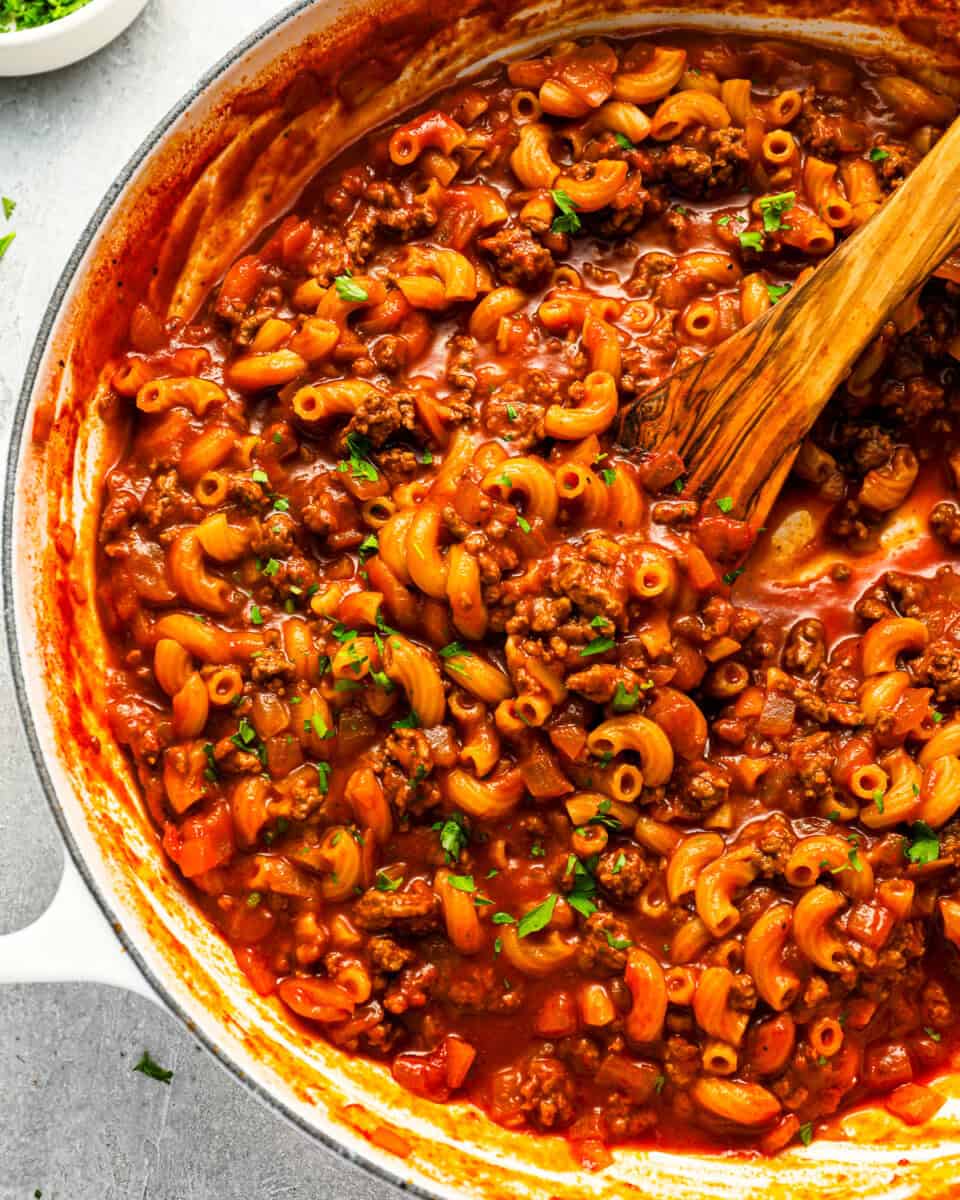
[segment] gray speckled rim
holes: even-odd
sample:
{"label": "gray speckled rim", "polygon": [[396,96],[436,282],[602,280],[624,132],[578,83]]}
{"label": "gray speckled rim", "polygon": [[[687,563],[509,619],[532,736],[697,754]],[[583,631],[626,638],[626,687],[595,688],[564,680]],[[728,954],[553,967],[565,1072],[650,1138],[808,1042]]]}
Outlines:
{"label": "gray speckled rim", "polygon": [[4,623],[15,695],[34,766],[66,848],[85,883],[126,952],[163,1001],[164,1005],[219,1064],[269,1107],[312,1138],[350,1162],[399,1189],[432,1200],[442,1195],[441,1191],[409,1181],[373,1159],[351,1149],[301,1117],[268,1089],[253,1079],[196,1026],[145,961],[92,874],[72,834],[47,767],[28,698],[16,630],[13,577],[15,487],[32,394],[64,301],[76,277],[83,259],[121,193],[139,169],[192,104],[250,49],[297,15],[324,0],[296,0],[249,35],[213,65],[148,134],[111,185],[84,230],[57,283],[47,307],[31,353],[13,417],[8,450],[2,520],[2,544]]}

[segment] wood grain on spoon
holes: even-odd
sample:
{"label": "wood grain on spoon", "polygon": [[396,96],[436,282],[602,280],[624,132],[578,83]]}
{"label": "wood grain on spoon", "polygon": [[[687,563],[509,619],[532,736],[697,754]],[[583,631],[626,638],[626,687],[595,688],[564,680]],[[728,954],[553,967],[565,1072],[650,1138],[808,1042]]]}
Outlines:
{"label": "wood grain on spoon", "polygon": [[684,497],[698,501],[702,513],[713,512],[717,500],[732,517],[748,522],[754,531],[761,526],[789,471],[802,441],[827,401],[894,308],[930,275],[960,239],[960,122],[959,118],[877,213],[827,258],[805,283],[761,317],[689,366],[637,398],[622,414],[618,440],[627,447],[683,459]]}

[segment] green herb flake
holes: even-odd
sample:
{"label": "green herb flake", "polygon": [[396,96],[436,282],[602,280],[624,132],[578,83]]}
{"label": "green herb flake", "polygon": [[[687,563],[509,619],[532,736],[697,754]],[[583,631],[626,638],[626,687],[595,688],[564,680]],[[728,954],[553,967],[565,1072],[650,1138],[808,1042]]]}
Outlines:
{"label": "green herb flake", "polygon": [[628,948],[633,944],[631,940],[626,938],[617,938],[608,931],[605,931],[606,940],[609,946],[616,950],[623,950]]}
{"label": "green herb flake", "polygon": [[362,303],[368,300],[368,294],[366,290],[354,282],[349,272],[335,277],[334,284],[337,294],[341,299],[350,303]]}
{"label": "green herb flake", "polygon": [[944,718],[942,713],[938,711],[934,710],[932,713],[932,719],[933,723],[938,724],[942,722]]}
{"label": "green herb flake", "polygon": [[929,825],[922,821],[917,821],[911,826],[910,835],[912,840],[906,851],[906,856],[911,863],[922,864],[933,862],[939,858],[940,852],[939,838]]}
{"label": "green herb flake", "polygon": [[16,202],[8,197],[4,196],[0,199],[2,204],[3,212],[5,219],[9,220],[16,208]]}
{"label": "green herb flake", "polygon": [[392,723],[392,729],[415,729],[420,728],[421,723],[416,712],[412,708],[410,712],[406,717]]}
{"label": "green herb flake", "polygon": [[942,1035],[931,1026],[925,1026],[924,1031],[936,1044],[942,1041]]}
{"label": "green herb flake", "polygon": [[139,1061],[132,1069],[150,1078],[169,1085],[174,1072],[162,1067],[153,1060],[149,1053],[145,1049]]}
{"label": "green herb flake", "polygon": [[727,514],[732,511],[734,503],[732,497],[727,496],[717,499],[716,504],[721,513]]}
{"label": "green herb flake", "polygon": [[725,227],[729,225],[733,217],[729,214],[727,214],[717,219],[717,225],[720,227]]}
{"label": "green herb flake", "polygon": [[873,792],[872,798],[876,808],[880,815],[884,813],[884,789],[878,789]]}
{"label": "green herb flake", "polygon": [[551,229],[554,233],[576,234],[581,228],[581,222],[577,212],[577,206],[567,192],[561,189],[552,189],[550,194],[559,212],[552,222]]}
{"label": "green herb flake", "polygon": [[671,485],[672,490],[678,495],[682,493],[686,485],[686,480],[682,477],[678,477]]}
{"label": "green herb flake", "polygon": [[742,575],[746,568],[742,566],[723,574],[723,582],[729,585],[733,585],[740,576]]}
{"label": "green herb flake", "polygon": [[796,194],[793,190],[770,196],[761,197],[757,203],[762,217],[764,230],[769,233],[777,232],[784,228],[782,221],[782,215],[794,207],[796,199]]}
{"label": "green herb flake", "polygon": [[746,249],[754,250],[758,252],[763,249],[763,234],[758,231],[747,231],[739,234],[738,238],[741,248]]}
{"label": "green herb flake", "polygon": [[511,914],[502,911],[498,911],[492,915],[491,919],[494,925],[498,925],[515,924],[515,919]]}
{"label": "green herb flake", "polygon": [[381,892],[392,892],[398,890],[403,882],[400,878],[393,878],[381,870],[377,875],[375,881],[375,889]]}
{"label": "green herb flake", "polygon": [[634,710],[639,702],[640,694],[639,686],[631,690],[626,689],[622,683],[618,681],[612,701],[612,710],[616,713],[626,713]]}
{"label": "green herb flake", "polygon": [[250,611],[250,619],[253,624],[259,626],[263,624],[264,620],[261,609],[257,604],[252,604]]}
{"label": "green herb flake", "polygon": [[280,512],[289,512],[290,504],[289,500],[283,497],[275,497],[273,502],[275,511]]}
{"label": "green herb flake", "polygon": [[634,145],[626,135],[620,132],[616,132],[614,136],[619,146],[623,149],[629,151],[635,149]]}
{"label": "green herb flake", "polygon": [[518,936],[522,938],[542,930],[549,924],[553,917],[558,898],[557,894],[553,893],[542,902],[523,916],[518,923]]}
{"label": "green herb flake", "polygon": [[275,576],[278,573],[280,564],[277,560],[270,558],[261,570],[263,574],[269,577]]}
{"label": "green herb flake", "polygon": [[438,652],[442,659],[449,660],[468,655],[470,653],[461,643],[454,641],[440,648]]}
{"label": "green herb flake", "polygon": [[614,648],[615,644],[615,639],[607,636],[593,638],[589,643],[581,649],[579,653],[581,657],[584,657],[606,653]]}
{"label": "green herb flake", "polygon": [[612,874],[616,875],[620,873],[626,864],[626,857],[623,851],[621,851],[614,862],[611,870]]}
{"label": "green herb flake", "polygon": [[266,472],[259,468],[252,470],[251,478],[255,482],[261,484],[269,484],[269,477]]}
{"label": "green herb flake", "polygon": [[258,891],[251,891],[246,898],[246,904],[248,908],[255,909],[262,903],[263,898],[263,894]]}
{"label": "green herb flake", "polygon": [[512,404],[507,404],[506,409],[508,419],[512,422],[516,422],[518,418],[518,413],[516,407]]}
{"label": "green herb flake", "polygon": [[379,478],[379,472],[368,456],[372,447],[369,439],[360,434],[349,432],[346,437],[346,445],[349,456],[349,460],[338,463],[338,468],[342,473],[350,472],[354,480],[358,482],[376,482]]}
{"label": "green herb flake", "polygon": [[528,534],[531,532],[531,525],[523,516],[517,515],[517,524],[523,533]]}
{"label": "green herb flake", "polygon": [[431,827],[440,834],[440,843],[449,864],[455,863],[459,858],[463,850],[469,842],[469,833],[465,824],[465,818],[458,812],[441,822],[437,822]]}
{"label": "green herb flake", "polygon": [[776,285],[777,284],[766,283],[765,288],[772,303],[775,304],[792,289],[790,284]]}
{"label": "green herb flake", "polygon": [[809,1146],[813,1139],[813,1127],[812,1122],[806,1122],[800,1126],[798,1133],[801,1141],[804,1146]]}
{"label": "green herb flake", "polygon": [[886,160],[889,156],[889,152],[884,150],[879,147],[873,147],[869,153],[869,158],[871,162],[881,162]]}
{"label": "green herb flake", "polygon": [[359,547],[359,555],[362,562],[377,552],[379,548],[378,536],[372,532],[364,538]]}
{"label": "green herb flake", "polygon": [[662,1092],[666,1082],[666,1076],[662,1073],[657,1075],[654,1084],[654,1090],[658,1095]]}
{"label": "green herb flake", "polygon": [[329,763],[320,761],[313,764],[318,774],[318,784],[320,792],[326,796],[329,790],[330,777],[332,768]]}
{"label": "green herb flake", "polygon": [[457,875],[451,874],[447,876],[447,883],[456,890],[464,892],[471,893],[475,891],[476,887],[474,879],[472,875]]}

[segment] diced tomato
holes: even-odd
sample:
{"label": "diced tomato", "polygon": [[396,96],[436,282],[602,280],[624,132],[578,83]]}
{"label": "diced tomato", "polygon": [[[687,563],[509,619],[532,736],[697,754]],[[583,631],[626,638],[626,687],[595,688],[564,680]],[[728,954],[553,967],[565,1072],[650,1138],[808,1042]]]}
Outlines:
{"label": "diced tomato", "polygon": [[427,1052],[408,1051],[397,1055],[392,1063],[392,1073],[397,1082],[416,1094],[435,1101],[443,1101],[449,1098],[450,1092],[461,1086],[476,1056],[475,1048],[459,1036],[450,1034],[434,1050]]}
{"label": "diced tomato", "polygon": [[259,995],[269,995],[276,989],[278,976],[270,967],[261,951],[251,946],[234,947],[234,954],[238,964],[245,974]]}
{"label": "diced tomato", "polygon": [[230,860],[234,852],[234,832],[229,806],[225,800],[219,800],[204,811],[189,816],[173,834],[171,830],[175,827],[169,827],[164,837],[164,847],[187,878],[201,874]]}
{"label": "diced tomato", "polygon": [[906,1083],[895,1089],[887,1099],[886,1108],[909,1125],[918,1125],[928,1122],[944,1104],[946,1097],[925,1086]]}

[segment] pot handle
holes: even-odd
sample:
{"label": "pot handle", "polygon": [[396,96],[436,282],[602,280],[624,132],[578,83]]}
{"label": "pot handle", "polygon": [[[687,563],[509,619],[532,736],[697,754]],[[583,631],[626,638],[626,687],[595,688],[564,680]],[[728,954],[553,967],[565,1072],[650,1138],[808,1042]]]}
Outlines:
{"label": "pot handle", "polygon": [[62,877],[51,905],[38,919],[24,929],[0,937],[0,983],[65,982],[97,982],[126,989],[162,1005],[160,999],[123,946],[78,871],[70,855],[66,853]]}

